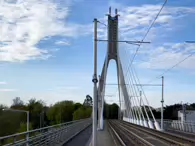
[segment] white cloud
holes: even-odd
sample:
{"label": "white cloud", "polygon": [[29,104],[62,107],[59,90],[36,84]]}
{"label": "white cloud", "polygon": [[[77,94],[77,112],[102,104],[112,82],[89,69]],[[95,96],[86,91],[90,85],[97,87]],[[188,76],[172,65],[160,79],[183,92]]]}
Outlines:
{"label": "white cloud", "polygon": [[[190,55],[195,53],[195,45],[191,44],[187,44],[181,43],[171,44],[171,43],[169,44],[165,44],[161,46],[157,47],[153,46],[149,48],[150,47],[144,48],[148,51],[145,51],[144,55],[146,60],[138,65],[141,66],[139,67],[154,69],[167,69],[180,62]],[[195,60],[195,56],[192,55],[192,56],[187,59],[178,65],[177,68],[191,69],[195,69],[195,65],[194,64]]]}
{"label": "white cloud", "polygon": [[[124,10],[119,12],[120,16],[120,22],[119,20],[120,29],[125,33],[121,35],[124,37],[133,37],[133,38],[137,37],[140,39],[142,39],[144,33],[145,35],[146,31],[156,16],[159,11],[161,7],[161,5],[143,5],[140,7],[127,7],[123,9]],[[149,33],[148,39],[153,39],[157,37],[157,33],[159,34],[158,32],[163,30],[164,33],[171,30],[169,29],[171,28],[176,29],[175,25],[176,21],[180,19],[186,15],[190,13],[195,13],[195,9],[194,8],[182,7],[178,7],[166,6],[162,11],[155,23],[155,26],[151,29],[154,31]],[[132,31],[136,33],[131,33]]]}
{"label": "white cloud", "polygon": [[[7,61],[12,62],[19,61],[23,61],[35,59],[46,59],[51,56],[49,51],[39,48],[38,44],[41,40],[45,41],[52,36],[60,35],[60,36],[77,38],[82,35],[88,35],[93,33],[93,24],[84,25],[67,22],[66,19],[68,15],[70,5],[70,1],[68,0],[62,2],[56,3],[50,0],[41,0],[43,1],[35,0],[22,1],[16,0],[15,2],[7,1],[3,0],[0,5],[0,61]],[[120,5],[119,15],[120,14],[119,20],[119,24],[121,35],[124,39],[129,39],[133,38],[139,40],[143,37],[143,35],[151,22],[154,18],[158,12],[161,6],[159,5],[143,5],[140,7],[130,6],[132,7],[127,7]],[[189,13],[194,13],[195,9],[191,8],[183,7],[166,7],[162,12],[156,22],[157,26],[152,29],[150,33],[150,38],[156,38],[157,31],[165,31],[169,31],[173,29],[174,24],[175,20],[179,19]],[[102,25],[99,25],[98,32],[98,36],[105,39],[107,34],[106,27]],[[58,41],[54,44],[63,45],[69,45],[69,42],[65,41]],[[98,19],[106,24],[107,17]]]}
{"label": "white cloud", "polygon": [[16,89],[0,89],[0,92],[11,92],[18,91]]}
{"label": "white cloud", "polygon": [[[139,60],[143,60],[144,62],[139,63],[139,67],[145,68],[160,69],[165,69],[170,67],[187,57],[190,53],[194,53],[195,45],[186,44],[180,43],[161,43],[166,41],[167,37],[175,33],[185,25],[181,20],[186,19],[188,15],[195,13],[195,7],[182,7],[166,6],[162,11],[155,23],[154,27],[150,31],[148,35],[145,40],[153,43],[148,45],[144,45],[139,49],[138,56],[136,56],[135,61],[138,64],[136,61]],[[119,26],[120,40],[142,40],[142,39],[153,20],[159,11],[162,5],[143,5],[141,6],[131,6],[127,7],[122,5],[119,12],[120,15],[119,20]],[[125,47],[126,51],[130,53],[128,59],[132,57],[137,47],[131,45],[123,44],[119,44],[120,54]],[[195,57],[193,55],[179,66],[179,67],[191,69],[191,68],[195,68],[195,65],[192,63],[195,61]],[[106,38],[107,33],[102,25],[99,30],[99,37],[103,37]],[[106,22],[106,18],[102,18],[101,21]],[[122,61],[125,57],[120,57]]]}
{"label": "white cloud", "polygon": [[82,89],[80,87],[76,86],[70,86],[66,85],[68,86],[58,86],[52,89],[49,89],[49,91],[63,92],[66,91],[73,91],[74,89],[74,91]]}
{"label": "white cloud", "polygon": [[8,83],[7,82],[1,81],[0,80],[0,85],[4,85]]}
{"label": "white cloud", "polygon": [[[162,6],[163,5],[151,5],[133,6],[129,6],[129,7],[122,5],[120,5],[120,9],[118,11],[119,15],[120,13],[119,20],[119,31],[120,39],[130,40],[134,39],[135,40],[141,40],[146,32],[148,28],[156,16]],[[147,35],[147,40],[155,40],[160,38],[166,36],[172,31],[179,29],[182,24],[178,24],[177,21],[182,19],[189,14],[195,13],[195,8],[193,7],[187,8],[189,7],[182,7],[166,6],[162,11],[155,23],[154,27],[151,30],[148,36]],[[107,34],[106,27],[102,25],[98,25],[98,36],[101,38],[106,38]],[[107,24],[107,18],[105,17],[103,18],[99,18],[100,21],[106,24]]]}
{"label": "white cloud", "polygon": [[55,44],[60,45],[69,45],[71,44],[67,41],[63,41],[59,40],[61,41],[56,41]]}
{"label": "white cloud", "polygon": [[[183,102],[184,103],[193,103],[194,101],[194,94],[195,92],[191,90],[186,91],[182,90],[178,90],[177,92],[165,92],[164,99],[165,103],[164,101],[165,106],[168,105],[170,105]],[[149,101],[150,105],[156,108],[161,106],[161,95],[162,97],[161,92],[159,88],[159,91],[149,91],[145,90],[146,92],[147,98]]]}
{"label": "white cloud", "polygon": [[66,19],[68,15],[69,7],[69,0],[63,1],[63,4],[55,3],[50,0],[29,0],[27,1],[17,0],[13,2],[3,0],[0,4],[0,61],[23,61],[33,59],[46,59],[50,56],[47,50],[40,49],[37,45],[39,41],[52,36],[60,35],[68,37],[73,37],[76,30],[77,29],[66,23]]}

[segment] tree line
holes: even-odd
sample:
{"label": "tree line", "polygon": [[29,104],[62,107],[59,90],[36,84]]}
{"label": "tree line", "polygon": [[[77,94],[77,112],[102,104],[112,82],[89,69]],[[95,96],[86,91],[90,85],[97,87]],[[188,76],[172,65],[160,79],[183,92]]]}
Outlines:
{"label": "tree line", "polygon": [[[178,111],[183,110],[183,106],[185,106],[185,109],[188,110],[195,110],[195,103],[189,104],[183,104],[183,105],[179,103],[172,105],[166,105],[163,110],[163,115],[164,119],[177,120],[178,120]],[[156,119],[160,119],[161,117],[161,108],[158,108],[158,110],[152,107],[150,107],[154,116]],[[150,111],[149,110],[149,106],[145,106],[146,110],[146,111],[148,114],[149,118],[153,119],[152,118],[152,116]],[[146,118],[146,114],[144,110],[144,107],[141,107],[144,115]]]}
{"label": "tree line", "polygon": [[13,99],[13,102],[10,107],[0,104],[0,137],[3,136],[12,134],[26,131],[26,128],[27,116],[25,112],[15,112],[7,110],[2,110],[5,109],[10,108],[12,109],[29,111],[29,118],[30,124],[29,128],[30,130],[61,123],[67,122],[69,121],[82,119],[90,117],[92,113],[92,106],[91,108],[92,99],[85,99],[83,103],[84,104],[78,103],[76,103],[70,100],[61,101],[49,106],[48,106],[41,100],[36,100],[35,98],[31,99],[26,103],[23,102],[20,98],[21,97],[17,97]]}
{"label": "tree line", "polygon": [[[177,104],[166,106],[164,108],[164,119],[178,120],[178,111],[183,109],[183,106],[185,106],[185,109],[188,110],[195,110],[195,103],[190,103],[192,104],[187,104],[181,105],[183,104]],[[157,111],[153,109],[153,111],[155,118],[160,119],[161,115],[161,112],[159,111]]]}
{"label": "tree line", "polygon": [[[87,118],[92,116],[92,102],[93,102],[91,97],[87,95],[83,103],[76,103],[70,100],[61,101],[49,106],[47,106],[42,100],[30,99],[26,104],[18,97],[14,98],[11,106],[10,107],[0,104],[0,137],[3,136],[12,134],[26,131],[26,113],[15,112],[9,111],[2,111],[6,108],[29,111],[30,115],[30,130],[52,125],[66,122],[76,120]],[[119,107],[116,103],[110,104],[104,103],[104,110],[103,115],[105,119],[118,119],[120,114],[121,119],[124,113],[123,110],[119,115]],[[164,107],[164,119],[168,119],[177,120],[177,115],[179,110],[182,110],[182,104],[175,104],[168,106]],[[160,109],[159,111],[151,107],[153,113],[156,119],[160,119],[161,115]],[[195,103],[186,105],[186,110],[195,110]],[[153,118],[149,111],[149,107],[145,107],[150,118]]]}

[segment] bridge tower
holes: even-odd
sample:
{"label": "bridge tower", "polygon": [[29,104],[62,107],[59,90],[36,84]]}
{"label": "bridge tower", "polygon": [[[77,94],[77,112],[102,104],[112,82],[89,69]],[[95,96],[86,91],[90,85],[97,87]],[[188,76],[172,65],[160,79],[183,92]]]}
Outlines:
{"label": "bridge tower", "polygon": [[[113,59],[114,60],[115,60],[117,68],[117,77],[118,83],[119,97],[119,101],[121,100],[120,93],[121,91],[124,97],[125,106],[130,105],[130,100],[129,102],[127,87],[126,89],[125,82],[124,74],[123,72],[121,62],[119,55],[118,46],[118,16],[117,9],[115,9],[115,16],[111,16],[111,8],[109,8],[108,21],[108,29],[107,27],[108,33],[107,31],[108,35],[107,52],[104,62],[102,71],[100,76],[99,77],[98,96],[98,127],[99,129],[103,129],[103,115],[105,88],[106,79],[108,66],[109,66],[109,61]],[[119,117],[121,117],[120,114]]]}

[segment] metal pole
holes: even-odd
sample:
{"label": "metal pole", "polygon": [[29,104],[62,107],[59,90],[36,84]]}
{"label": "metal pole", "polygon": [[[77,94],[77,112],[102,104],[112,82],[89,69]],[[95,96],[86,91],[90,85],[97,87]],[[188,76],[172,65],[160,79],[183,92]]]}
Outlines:
{"label": "metal pole", "polygon": [[162,102],[161,111],[161,128],[163,131],[163,114],[164,104],[163,106],[164,100],[164,76],[162,76],[162,97],[161,104]]}
{"label": "metal pole", "polygon": [[[27,113],[27,132],[29,132],[29,111],[25,112]],[[26,146],[27,145],[28,146],[29,144],[28,145],[29,141],[29,133],[27,133],[26,141],[27,140]]]}
{"label": "metal pole", "polygon": [[45,115],[43,110],[42,122],[42,127],[44,127],[44,115]]}
{"label": "metal pole", "polygon": [[41,127],[41,121],[42,113],[40,113],[40,129]]}
{"label": "metal pole", "polygon": [[94,83],[93,96],[93,131],[92,129],[93,134],[92,141],[92,145],[95,146],[97,145],[97,81],[98,83],[97,76],[97,21],[98,23],[97,19],[94,19],[94,73],[92,81]]}
{"label": "metal pole", "polygon": [[140,91],[140,108],[141,106],[141,101],[142,95],[142,91]]}

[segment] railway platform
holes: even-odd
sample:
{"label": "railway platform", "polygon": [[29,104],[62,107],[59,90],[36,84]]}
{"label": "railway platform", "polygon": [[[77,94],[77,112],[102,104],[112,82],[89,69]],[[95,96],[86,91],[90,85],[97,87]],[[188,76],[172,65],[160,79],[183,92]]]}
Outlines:
{"label": "railway platform", "polygon": [[[112,132],[110,132],[109,128],[108,121],[105,120],[104,123],[104,129],[102,130],[97,131],[97,146],[117,146],[115,139],[113,136]],[[92,137],[91,135],[90,142],[86,145],[88,146],[92,146]]]}
{"label": "railway platform", "polygon": [[97,132],[97,146],[116,146],[115,139],[114,139],[112,134],[109,130],[108,127],[109,129],[108,125],[109,126],[107,121],[105,119],[104,124],[104,129]]}

